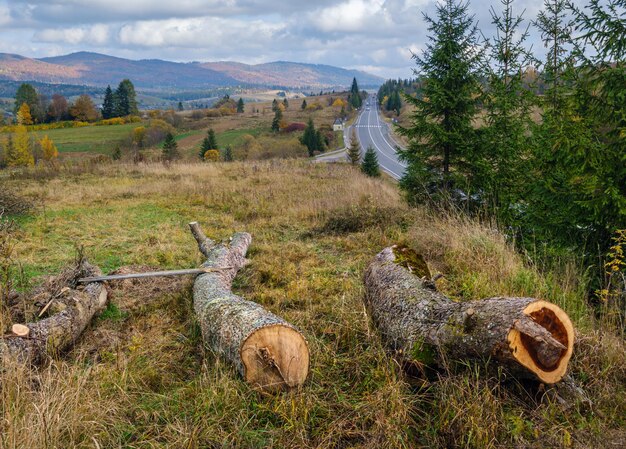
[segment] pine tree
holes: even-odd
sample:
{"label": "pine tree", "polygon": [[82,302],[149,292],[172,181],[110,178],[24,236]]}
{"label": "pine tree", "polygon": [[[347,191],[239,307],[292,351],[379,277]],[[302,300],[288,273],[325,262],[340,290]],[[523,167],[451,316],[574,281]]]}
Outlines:
{"label": "pine tree", "polygon": [[421,98],[404,95],[406,102],[414,106],[410,127],[398,127],[400,133],[410,139],[408,149],[398,151],[399,157],[409,165],[400,183],[411,201],[419,200],[420,196],[428,195],[439,191],[448,192],[453,188],[471,188],[477,159],[477,136],[472,124],[477,108],[477,96],[480,92],[479,68],[483,53],[479,42],[478,33],[473,17],[468,15],[468,4],[457,3],[453,0],[447,0],[442,4],[437,4],[436,20],[424,14],[428,27],[430,41],[422,55],[414,55],[417,67],[413,72],[424,80]]}
{"label": "pine tree", "polygon": [[347,153],[349,159],[352,165],[356,165],[360,162],[361,158],[361,149],[356,133],[355,129],[353,128],[351,133],[350,144],[348,148]]}
{"label": "pine tree", "polygon": [[34,159],[30,141],[26,127],[22,125],[16,126],[14,134],[11,136],[11,140],[8,148],[6,152],[6,163],[8,167],[27,166],[34,166]]}
{"label": "pine tree", "polygon": [[139,114],[136,100],[136,94],[133,83],[128,79],[124,79],[119,85],[115,93],[115,116],[120,117]]}
{"label": "pine tree", "polygon": [[178,159],[180,155],[179,155],[177,143],[172,133],[168,132],[166,136],[164,141],[162,155],[163,153],[163,159],[167,161],[172,161]]}
{"label": "pine tree", "polygon": [[105,91],[102,109],[102,117],[105,119],[109,119],[115,117],[115,100],[113,92],[109,84]]}
{"label": "pine tree", "polygon": [[361,166],[361,170],[367,175],[371,177],[380,177],[380,170],[377,156],[374,148],[370,146],[366,151]]}
{"label": "pine tree", "polygon": [[272,103],[272,111],[275,112],[278,108],[278,102],[275,98]]}
{"label": "pine tree", "polygon": [[301,110],[305,110],[307,108],[307,104],[306,99],[304,99],[301,105]]}
{"label": "pine tree", "polygon": [[244,102],[242,98],[240,97],[237,103],[237,113],[244,113]]}
{"label": "pine tree", "polygon": [[235,159],[234,158],[231,145],[227,145],[223,153],[223,160],[226,162],[231,162]]}
{"label": "pine tree", "polygon": [[307,147],[309,156],[312,157],[318,148],[318,134],[315,128],[312,118],[309,118],[308,122],[303,134],[300,139],[300,142]]}
{"label": "pine tree", "polygon": [[289,105],[287,98],[284,98],[283,103],[284,108],[287,109],[288,109]]}
{"label": "pine tree", "polygon": [[349,102],[352,106],[353,108],[357,109],[361,107],[362,105],[362,99],[356,78],[353,78],[353,80],[349,96]]}
{"label": "pine tree", "polygon": [[218,148],[216,137],[214,130],[212,128],[207,131],[207,136],[202,142],[199,154],[200,160],[205,160],[205,155],[208,151],[213,149],[217,150]]}
{"label": "pine tree", "polygon": [[276,133],[280,131],[281,122],[283,118],[283,116],[282,112],[280,108],[275,109],[275,114],[272,123],[271,127],[272,131]]}

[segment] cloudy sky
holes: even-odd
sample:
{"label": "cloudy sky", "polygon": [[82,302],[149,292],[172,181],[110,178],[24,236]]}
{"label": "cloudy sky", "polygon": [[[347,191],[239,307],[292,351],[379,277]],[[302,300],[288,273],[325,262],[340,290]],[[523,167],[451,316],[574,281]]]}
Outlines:
{"label": "cloudy sky", "polygon": [[[92,51],[135,59],[156,58],[180,61],[200,61],[233,60],[248,63],[255,63],[279,60],[320,63],[360,69],[385,77],[411,77],[412,70],[411,51],[419,51],[426,39],[422,11],[432,15],[436,0],[139,0],[0,0],[0,52],[15,53],[31,57],[53,56],[78,51]],[[486,37],[492,33],[489,6],[500,7],[500,0],[472,0],[471,9]],[[541,6],[541,0],[518,0],[516,6],[518,13],[525,9],[525,18],[534,20]],[[530,41],[539,53],[544,52],[534,30]]]}

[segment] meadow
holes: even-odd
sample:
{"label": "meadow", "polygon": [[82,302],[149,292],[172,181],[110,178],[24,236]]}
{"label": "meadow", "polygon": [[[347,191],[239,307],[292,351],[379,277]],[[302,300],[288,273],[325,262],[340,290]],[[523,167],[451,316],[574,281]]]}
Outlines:
{"label": "meadow", "polygon": [[[192,312],[191,280],[127,281],[111,285],[111,303],[69,353],[59,355],[38,372],[10,365],[1,372],[0,447],[246,448],[261,447],[326,448],[372,448],[465,447],[469,448],[622,447],[626,441],[626,360],[624,342],[587,304],[580,269],[566,262],[549,272],[529,263],[494,226],[454,215],[409,208],[390,179],[370,179],[346,164],[312,164],[304,160],[274,160],[225,163],[134,164],[94,164],[43,173],[42,169],[0,174],[3,185],[31,199],[38,206],[28,215],[17,217],[12,261],[21,290],[35,283],[37,275],[51,275],[74,259],[77,245],[106,272],[130,265],[135,269],[196,267],[202,260],[186,224],[197,219],[209,236],[222,241],[237,231],[249,231],[253,238],[248,265],[235,280],[235,292],[261,304],[298,326],[308,339],[312,356],[311,375],[302,390],[273,395],[262,394],[243,383],[237,372],[204,347]],[[561,305],[574,320],[578,335],[570,374],[592,401],[563,400],[563,391],[543,385],[521,383],[479,361],[408,376],[382,346],[363,308],[362,272],[367,263],[380,249],[395,243],[408,244],[424,255],[432,271],[445,274],[438,287],[458,301],[496,295],[538,296]]]}

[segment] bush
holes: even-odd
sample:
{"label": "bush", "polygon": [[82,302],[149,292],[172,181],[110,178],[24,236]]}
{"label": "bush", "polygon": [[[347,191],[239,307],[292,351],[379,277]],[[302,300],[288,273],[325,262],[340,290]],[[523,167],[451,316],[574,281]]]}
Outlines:
{"label": "bush", "polygon": [[306,123],[295,122],[287,125],[283,130],[285,133],[289,133],[299,131],[303,131],[306,127]]}
{"label": "bush", "polygon": [[125,119],[121,117],[114,117],[116,118],[105,119],[100,121],[96,123],[96,126],[105,126],[118,125],[122,125],[126,123]]}
{"label": "bush", "polygon": [[[210,109],[205,112],[202,113],[202,115],[206,117],[213,118],[222,117],[222,113],[221,110],[217,109]],[[192,112],[192,118],[194,114]],[[195,110],[194,113],[196,112]]]}

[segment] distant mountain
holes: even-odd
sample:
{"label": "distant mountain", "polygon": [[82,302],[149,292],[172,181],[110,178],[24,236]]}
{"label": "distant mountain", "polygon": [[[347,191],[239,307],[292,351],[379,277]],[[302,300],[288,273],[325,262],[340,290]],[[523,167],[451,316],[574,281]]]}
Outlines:
{"label": "distant mountain", "polygon": [[287,62],[277,62],[255,65],[249,65],[235,62],[195,63],[179,63],[155,59],[147,60],[132,60],[90,52],[79,52],[61,56],[36,59],[15,55],[0,53],[0,80],[25,81],[36,81],[45,83],[80,84],[95,86],[115,85],[125,78],[130,78],[139,89],[173,90],[201,89],[245,85],[308,89],[348,87],[354,76],[364,86],[378,86],[385,80],[363,72],[330,66]]}
{"label": "distant mountain", "polygon": [[235,62],[223,62],[215,62],[201,63],[200,66],[226,74],[242,83],[260,85],[282,86],[292,88],[323,88],[345,86],[350,86],[353,78],[356,77],[361,86],[380,86],[384,80],[379,77],[361,71],[345,69],[327,65],[298,63],[281,61],[255,65],[251,65]]}

